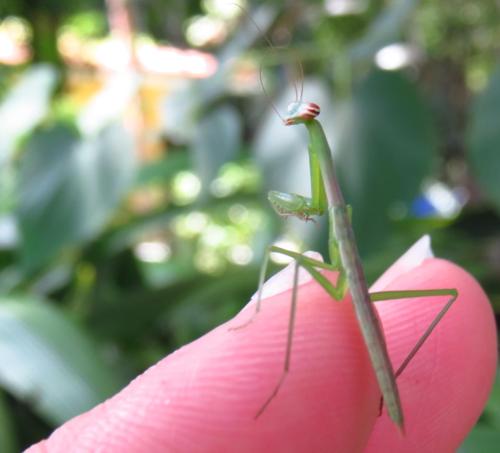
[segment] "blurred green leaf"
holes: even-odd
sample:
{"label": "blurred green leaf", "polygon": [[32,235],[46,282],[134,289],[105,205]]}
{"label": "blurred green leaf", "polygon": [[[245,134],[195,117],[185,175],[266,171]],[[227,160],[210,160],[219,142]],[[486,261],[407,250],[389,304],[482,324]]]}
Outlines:
{"label": "blurred green leaf", "polygon": [[489,427],[477,426],[472,431],[461,446],[457,453],[498,453],[500,442],[500,432],[497,430]]}
{"label": "blurred green leaf", "polygon": [[108,127],[92,138],[83,139],[67,126],[60,125],[51,129],[35,134],[29,144],[22,160],[19,186],[20,193],[17,215],[22,238],[21,247],[21,261],[27,269],[32,269],[47,261],[63,247],[87,240],[97,233],[112,214],[133,180],[134,158],[132,141],[124,129],[116,125]]}
{"label": "blurred green leaf", "polygon": [[209,184],[216,177],[221,166],[228,161],[234,160],[240,151],[242,126],[238,112],[234,108],[227,106],[222,106],[212,111],[203,118],[201,120],[197,126],[193,143],[193,150],[194,164],[197,174],[200,178],[202,183],[202,198],[208,195]]}
{"label": "blurred green leaf", "polygon": [[499,211],[500,208],[500,186],[499,182],[500,168],[500,155],[498,148],[500,141],[500,128],[498,123],[498,119],[500,115],[500,66],[498,66],[490,79],[488,86],[481,94],[477,96],[473,103],[470,126],[467,131],[467,138],[469,157],[478,182],[481,187]]}
{"label": "blurred green leaf", "polygon": [[57,80],[57,74],[55,70],[47,65],[35,65],[24,73],[20,80],[17,83],[9,92],[0,106],[0,168],[8,161],[20,137],[32,130],[47,113],[51,94]]}
{"label": "blurred green leaf", "polygon": [[196,278],[185,293],[178,296],[178,300],[171,302],[163,314],[158,318],[160,323],[167,330],[175,333],[176,344],[181,345],[217,326],[223,320],[229,319],[237,313],[243,303],[245,303],[256,289],[256,282],[258,278],[258,267],[248,266],[235,269],[225,273],[223,279],[221,276],[211,277],[204,276]]}
{"label": "blurred green leaf", "polygon": [[336,112],[335,131],[332,138],[333,152],[339,178],[348,203],[353,206],[353,222],[360,248],[365,251],[371,246],[380,248],[383,240],[390,232],[388,210],[395,203],[408,204],[418,193],[423,179],[429,174],[435,149],[435,136],[431,117],[428,110],[419,97],[415,87],[399,73],[377,71],[371,73],[354,91],[352,99],[338,104]]}
{"label": "blurred green leaf", "polygon": [[[235,30],[232,37],[217,54],[217,57],[219,65],[216,73],[211,78],[199,80],[201,88],[200,92],[202,105],[208,105],[225,93],[228,89],[228,76],[234,68],[234,64],[245,51],[252,47],[258,39],[262,38],[279,13],[279,9],[270,4],[270,2],[266,2],[256,7],[249,12],[243,15],[246,16]],[[257,28],[255,24],[259,24]]]}
{"label": "blurred green leaf", "polygon": [[[236,28],[232,37],[217,54],[217,60],[218,64],[216,73],[211,77],[195,81],[187,81],[175,87],[173,92],[165,99],[164,110],[166,120],[164,126],[165,133],[175,141],[186,142],[190,143],[198,138],[197,129],[201,115],[205,118],[211,116],[212,112],[206,113],[205,109],[224,96],[231,84],[228,77],[234,70],[234,65],[238,62],[241,55],[255,43],[274,21],[278,13],[278,9],[264,3],[251,11],[251,20],[243,20],[240,26]],[[258,29],[254,23],[260,24]]]}
{"label": "blurred green leaf", "polygon": [[1,297],[0,302],[0,383],[9,392],[32,406],[33,411],[53,425],[57,425],[101,402],[118,390],[120,383],[111,370],[99,358],[97,350],[85,334],[62,313],[43,301],[29,299]]}
{"label": "blurred green leaf", "polygon": [[16,447],[16,443],[14,427],[14,423],[8,408],[4,400],[2,393],[0,393],[0,452],[5,453],[14,453],[20,450]]}
{"label": "blurred green leaf", "polygon": [[20,79],[7,94],[0,105],[0,213],[12,209],[15,185],[15,173],[11,158],[21,138],[31,131],[44,117],[49,109],[51,95],[57,81],[57,73],[53,68],[47,65],[36,65],[24,72]]}
{"label": "blurred green leaf", "polygon": [[189,156],[183,149],[183,152],[168,153],[168,156],[162,159],[158,159],[151,163],[143,165],[138,171],[134,188],[139,188],[145,186],[157,184],[164,186],[170,182],[180,171],[185,171],[190,170],[190,165]]}
{"label": "blurred green leaf", "polygon": [[363,61],[371,60],[376,52],[383,47],[400,39],[401,31],[418,4],[418,0],[392,0],[371,23],[367,31],[360,40],[356,41],[352,46],[350,52],[350,56],[355,63]]}
{"label": "blurred green leaf", "polygon": [[497,375],[490,395],[485,409],[483,415],[484,420],[491,426],[493,426],[498,429],[500,429],[500,375],[497,371]]}

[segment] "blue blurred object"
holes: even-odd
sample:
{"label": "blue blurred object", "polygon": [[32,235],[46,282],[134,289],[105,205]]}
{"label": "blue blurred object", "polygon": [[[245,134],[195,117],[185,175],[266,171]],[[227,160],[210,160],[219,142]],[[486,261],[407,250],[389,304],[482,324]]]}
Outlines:
{"label": "blue blurred object", "polygon": [[468,193],[464,187],[457,187],[452,189],[441,182],[437,181],[430,184],[424,189],[422,194],[415,199],[412,203],[410,211],[412,215],[418,218],[434,217],[447,218],[452,218],[458,215],[468,198]]}
{"label": "blue blurred object", "polygon": [[411,215],[418,218],[423,218],[427,217],[436,216],[439,214],[435,206],[431,202],[425,195],[420,195],[412,202],[410,210]]}

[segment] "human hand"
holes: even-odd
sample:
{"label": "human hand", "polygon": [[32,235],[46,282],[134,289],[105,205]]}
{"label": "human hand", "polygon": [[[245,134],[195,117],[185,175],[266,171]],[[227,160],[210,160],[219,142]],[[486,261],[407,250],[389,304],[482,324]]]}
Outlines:
{"label": "human hand", "polygon": [[[280,272],[268,282],[261,312],[246,328],[229,330],[244,323],[253,313],[252,303],[233,319],[170,355],[149,369],[111,399],[64,424],[46,440],[31,447],[29,452],[201,452],[391,452],[455,451],[479,417],[492,385],[496,368],[496,330],[488,299],[476,281],[462,269],[447,261],[425,257],[425,252],[414,250],[394,264],[375,285],[377,291],[395,289],[457,288],[460,296],[398,380],[406,423],[406,434],[403,438],[384,412],[379,418],[380,392],[349,300],[335,303],[315,281],[301,283],[290,371],[276,397],[258,419],[254,417],[274,388],[282,372],[290,306],[291,269]],[[402,362],[446,300],[433,297],[376,303],[394,367]]]}

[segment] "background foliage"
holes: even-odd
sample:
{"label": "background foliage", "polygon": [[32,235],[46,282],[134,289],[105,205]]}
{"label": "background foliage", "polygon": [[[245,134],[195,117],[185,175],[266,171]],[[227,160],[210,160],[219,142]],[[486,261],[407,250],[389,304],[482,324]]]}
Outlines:
{"label": "background foliage", "polygon": [[[499,5],[494,0],[437,2],[428,0],[284,2],[244,3],[260,30],[231,2],[212,0],[79,1],[75,2],[7,0],[0,7],[0,48],[7,36],[20,60],[4,60],[0,72],[0,451],[9,453],[47,436],[55,426],[102,401],[151,364],[235,314],[255,290],[259,265],[268,244],[277,240],[301,250],[313,248],[325,251],[326,225],[278,219],[268,206],[264,193],[268,188],[304,193],[309,192],[305,132],[283,127],[270,101],[282,112],[304,84],[304,97],[319,103],[347,200],[354,208],[354,226],[371,282],[421,234],[431,233],[436,254],[451,259],[470,271],[483,285],[497,313],[500,308],[500,132]],[[500,389],[497,385],[479,423],[461,448],[461,452],[493,452],[500,442]],[[151,48],[175,49],[187,59],[199,55],[198,66],[149,66],[142,53]],[[124,47],[129,58],[109,70],[96,56],[105,48],[112,48],[107,58],[113,63]],[[299,60],[306,76],[297,80]],[[260,66],[267,94],[263,93],[259,78]],[[203,54],[181,53],[197,47]],[[262,38],[264,33],[272,39],[273,48]]]}

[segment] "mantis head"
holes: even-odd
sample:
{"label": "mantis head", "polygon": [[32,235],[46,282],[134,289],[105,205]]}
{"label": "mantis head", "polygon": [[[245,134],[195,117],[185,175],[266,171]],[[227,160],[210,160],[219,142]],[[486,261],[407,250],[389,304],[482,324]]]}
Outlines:
{"label": "mantis head", "polygon": [[287,115],[284,120],[285,125],[292,125],[302,123],[311,120],[315,118],[319,115],[320,111],[320,107],[316,104],[311,102],[300,102],[296,101],[289,104],[287,110]]}

